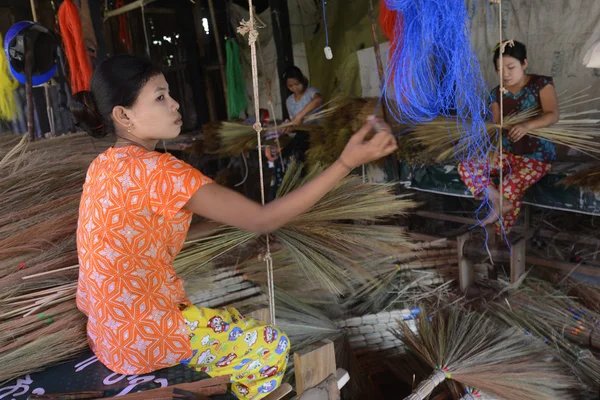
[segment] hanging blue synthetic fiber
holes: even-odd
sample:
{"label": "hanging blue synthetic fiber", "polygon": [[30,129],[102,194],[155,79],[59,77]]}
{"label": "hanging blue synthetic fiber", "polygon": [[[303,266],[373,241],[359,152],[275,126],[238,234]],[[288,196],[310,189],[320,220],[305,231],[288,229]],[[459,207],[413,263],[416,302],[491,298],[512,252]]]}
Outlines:
{"label": "hanging blue synthetic fiber", "polygon": [[245,110],[248,104],[247,102],[245,82],[243,78],[242,70],[240,62],[239,47],[235,39],[228,39],[226,42],[226,76],[227,84],[228,106],[228,113],[231,119],[239,118],[240,113]]}
{"label": "hanging blue synthetic fiber", "polygon": [[[396,36],[401,38],[401,44],[391,56],[386,75],[386,87],[383,94],[393,117],[401,123],[413,124],[429,122],[438,116],[453,117],[460,134],[460,146],[456,142],[456,149],[462,148],[467,150],[456,154],[456,161],[476,161],[485,162],[493,146],[485,128],[485,122],[489,115],[485,85],[479,63],[470,41],[471,27],[465,0],[385,0],[387,9],[398,12]],[[489,167],[483,166],[483,176],[489,176]],[[477,171],[469,171],[476,180],[478,176]]]}

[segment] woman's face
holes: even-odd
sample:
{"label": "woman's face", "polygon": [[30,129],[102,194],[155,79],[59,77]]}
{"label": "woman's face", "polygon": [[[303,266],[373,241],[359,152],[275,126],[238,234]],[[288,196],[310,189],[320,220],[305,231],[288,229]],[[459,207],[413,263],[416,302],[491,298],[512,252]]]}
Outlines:
{"label": "woman's face", "polygon": [[301,82],[294,78],[288,78],[287,81],[287,87],[292,93],[297,94],[302,94],[305,90],[304,86]]}
{"label": "woman's face", "polygon": [[158,140],[169,139],[177,137],[181,131],[182,121],[181,115],[178,111],[179,105],[169,94],[169,86],[164,76],[160,74],[148,80],[141,90],[138,97],[132,107],[127,110],[127,114],[133,125],[132,132],[135,136],[147,140]]}
{"label": "woman's face", "polygon": [[[517,85],[521,82],[525,74],[525,70],[528,64],[526,59],[523,64],[517,59],[513,57],[509,56],[504,56],[503,59],[503,77],[502,77],[504,85],[505,86],[509,87]],[[498,74],[500,74],[500,69],[498,65]],[[500,61],[498,59],[498,64]]]}

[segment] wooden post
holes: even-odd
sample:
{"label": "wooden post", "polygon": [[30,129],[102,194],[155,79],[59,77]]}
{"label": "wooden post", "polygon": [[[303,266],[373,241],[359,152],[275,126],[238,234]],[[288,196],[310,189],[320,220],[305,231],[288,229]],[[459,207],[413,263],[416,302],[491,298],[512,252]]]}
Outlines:
{"label": "wooden post", "polygon": [[282,76],[286,68],[294,64],[293,52],[293,48],[291,36],[288,5],[287,1],[275,0],[269,0],[269,5],[271,12],[272,28],[277,54],[277,67],[280,84],[280,92],[282,108],[282,115],[283,119],[287,119],[289,115],[285,102],[288,93],[286,81]]}
{"label": "wooden post", "polygon": [[[216,121],[217,119],[216,102],[212,83],[209,78],[208,71],[205,62],[201,62],[201,66],[206,90],[206,95],[210,121]],[[201,3],[197,0],[193,8],[194,23],[196,31],[196,41],[199,53],[200,60],[205,61],[204,35],[205,37],[204,29],[201,23],[200,11]]]}
{"label": "wooden post", "polygon": [[457,247],[459,267],[459,284],[461,292],[466,292],[469,287],[473,282],[474,278],[474,274],[472,262],[464,254],[464,246],[467,241],[471,238],[471,234],[472,233],[468,232],[458,237],[457,238]]}
{"label": "wooden post", "polygon": [[261,307],[246,313],[246,315],[261,322],[262,322],[266,323],[270,321],[270,312],[268,307],[262,306]]}
{"label": "wooden post", "polygon": [[520,239],[517,243],[512,246],[512,250],[510,260],[510,282],[515,283],[521,276],[525,272],[526,258],[526,239]]}
{"label": "wooden post", "polygon": [[336,372],[336,366],[334,348],[333,342],[329,340],[323,340],[294,353],[294,364],[296,383],[296,391],[299,396],[307,390],[319,384]]}
{"label": "wooden post", "polygon": [[228,119],[233,116],[229,116],[229,103],[227,87],[226,75],[225,71],[226,67],[224,58],[222,50],[221,39],[218,28],[218,24],[216,19],[214,7],[213,0],[208,0],[209,7],[212,25],[213,34],[215,38],[216,45],[218,58],[220,67],[220,71],[224,93],[227,110]]}
{"label": "wooden post", "polygon": [[25,45],[25,65],[26,87],[27,120],[27,124],[29,139],[31,142],[35,141],[34,122],[34,112],[33,95],[32,76],[33,62],[34,64],[33,55],[33,46],[31,45],[31,41],[25,33],[24,38]]}
{"label": "wooden post", "polygon": [[[373,39],[373,44],[376,61],[377,65],[377,69],[380,83],[380,89],[382,92],[385,87],[385,74],[381,57],[379,41],[377,31],[377,22],[375,19],[373,4],[373,0],[369,0],[369,9],[368,13],[371,20],[371,24]],[[387,113],[387,109],[384,104],[382,107],[383,118],[386,122],[390,122],[389,121]]]}

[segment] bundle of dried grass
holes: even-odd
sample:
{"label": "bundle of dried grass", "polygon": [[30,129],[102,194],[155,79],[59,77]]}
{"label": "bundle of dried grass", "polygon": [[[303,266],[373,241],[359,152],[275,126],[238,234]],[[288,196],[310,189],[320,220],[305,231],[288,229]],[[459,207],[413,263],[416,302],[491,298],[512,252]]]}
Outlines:
{"label": "bundle of dried grass", "polygon": [[[565,333],[567,329],[571,319],[575,320],[570,309],[581,310],[581,306],[575,305],[561,290],[556,290],[547,282],[529,277],[524,281],[516,285],[501,281],[479,280],[477,285],[485,291],[491,291],[488,301],[478,302],[477,305],[482,306],[481,310],[487,310],[498,321],[508,326],[517,328],[524,332],[545,342],[555,359],[559,360],[566,366],[571,369],[572,374],[592,391],[600,387],[600,361],[588,350],[584,350],[567,339]],[[553,306],[558,301],[558,306]],[[568,305],[562,303],[567,301]]]}
{"label": "bundle of dried grass", "polygon": [[460,383],[509,400],[537,400],[566,399],[575,398],[567,391],[577,386],[576,382],[566,373],[563,365],[545,360],[551,353],[543,342],[523,333],[517,328],[504,328],[485,315],[463,311],[458,307],[449,307],[430,318],[424,311],[417,322],[417,335],[405,324],[399,324],[398,336],[410,351],[414,353],[434,371],[429,378],[422,382],[407,399],[414,400],[426,398],[436,387],[447,379],[452,379]]}
{"label": "bundle of dried grass", "polygon": [[[599,124],[600,119],[581,119],[580,116],[600,113],[600,110],[595,109],[579,112],[569,112],[569,108],[575,105],[593,101],[598,99],[581,100],[587,96],[577,93],[560,102],[560,111],[561,119],[554,125],[549,127],[529,130],[527,134],[533,137],[550,141],[556,144],[563,145],[589,155],[600,153],[600,142],[596,141],[600,134]],[[463,127],[461,122],[455,119],[443,118],[438,118],[428,123],[415,126],[409,140],[414,143],[423,147],[423,151],[440,162],[454,158],[460,160],[464,159],[470,149],[478,144],[471,141],[475,137],[468,136],[461,138],[460,132]],[[505,129],[509,129],[513,126],[523,123],[539,115],[540,111],[538,108],[533,108],[505,117],[503,121]],[[489,121],[486,125],[487,136],[494,145],[498,138],[497,131],[499,126]]]}
{"label": "bundle of dried grass", "polygon": [[570,279],[566,281],[564,289],[566,293],[577,298],[579,302],[589,309],[597,313],[600,313],[600,291],[598,287],[582,282]]}
{"label": "bundle of dried grass", "polygon": [[[382,258],[390,254],[415,247],[407,239],[403,228],[383,227],[379,224],[383,219],[402,214],[414,206],[413,202],[393,193],[393,185],[372,185],[363,183],[359,177],[348,176],[306,213],[297,217],[273,234],[274,240],[289,251],[296,267],[302,271],[305,278],[314,284],[338,294],[351,290],[353,281],[373,278],[360,264],[367,261]],[[201,268],[221,255],[259,236],[233,228],[226,228],[220,233],[197,242],[198,246],[189,248],[176,263],[179,270]],[[294,165],[289,168],[279,189],[278,196],[282,196],[312,179],[323,170],[323,167],[313,169],[303,178],[301,165]],[[374,223],[368,225],[354,224],[346,221],[361,221]]]}
{"label": "bundle of dried grass", "polygon": [[595,331],[600,321],[600,314],[588,309],[559,290],[553,288],[551,284],[542,280],[530,279],[525,286],[511,294],[507,300],[511,305],[513,309],[521,309],[531,316],[535,320],[540,320],[549,325],[568,339],[578,344],[600,348],[600,334]]}
{"label": "bundle of dried grass", "polygon": [[[204,128],[204,132],[205,142],[203,151],[210,153],[215,152],[224,155],[236,156],[243,152],[255,149],[257,145],[257,141],[256,132],[252,125],[238,122],[222,121],[220,122],[212,123]],[[304,118],[304,125],[300,126],[293,126],[292,122],[278,125],[278,129],[293,128],[297,130],[307,130],[320,129],[319,125],[312,124],[310,123],[329,116],[337,110],[338,104],[343,103],[343,99],[335,99],[321,110],[313,113]],[[263,139],[263,143],[267,145],[274,145],[276,144],[274,139],[265,140],[268,131],[276,127],[272,125],[262,129],[261,135]],[[280,140],[285,139],[284,135]]]}
{"label": "bundle of dried grass", "polygon": [[561,185],[567,187],[575,186],[580,187],[591,190],[595,192],[600,192],[600,166],[596,166],[583,170],[572,175],[568,176],[557,182],[557,185]]}

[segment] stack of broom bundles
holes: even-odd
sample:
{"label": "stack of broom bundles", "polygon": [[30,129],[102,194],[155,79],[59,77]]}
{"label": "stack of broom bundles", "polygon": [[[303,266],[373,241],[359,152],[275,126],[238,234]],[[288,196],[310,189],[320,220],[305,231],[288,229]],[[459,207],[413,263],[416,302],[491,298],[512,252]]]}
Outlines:
{"label": "stack of broom bundles", "polygon": [[0,382],[43,368],[47,365],[65,360],[86,348],[84,316],[77,310],[74,300],[78,273],[75,234],[80,196],[87,169],[91,161],[108,146],[108,142],[92,142],[88,136],[80,133],[31,143],[13,135],[3,135],[0,140],[4,144],[0,151],[0,269],[0,362]]}
{"label": "stack of broom bundles", "polygon": [[596,332],[600,319],[600,315],[580,304],[576,300],[553,288],[548,282],[530,278],[519,288],[510,292],[508,296],[497,302],[492,302],[486,305],[494,316],[507,325],[519,328],[523,331],[546,342],[556,359],[560,360],[566,365],[570,367],[572,372],[591,391],[595,393],[600,385],[600,361],[586,347],[593,347],[598,348],[599,341]]}
{"label": "stack of broom bundles", "polygon": [[403,344],[393,332],[397,327],[399,322],[403,321],[411,330],[416,331],[416,326],[413,318],[419,313],[419,309],[405,309],[400,310],[384,311],[377,314],[371,314],[358,317],[354,317],[338,321],[337,325],[348,335],[348,339],[351,347],[356,350],[357,355],[362,353],[374,351],[386,351],[388,355],[395,354],[392,350],[402,351]]}

